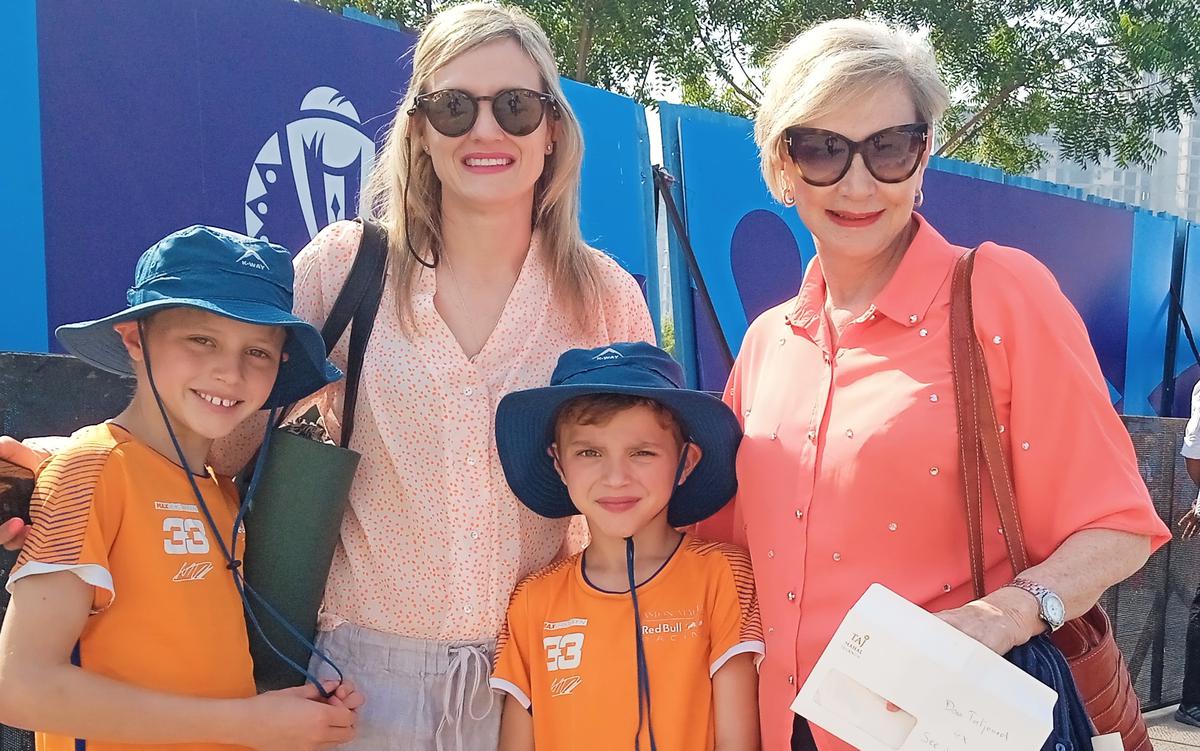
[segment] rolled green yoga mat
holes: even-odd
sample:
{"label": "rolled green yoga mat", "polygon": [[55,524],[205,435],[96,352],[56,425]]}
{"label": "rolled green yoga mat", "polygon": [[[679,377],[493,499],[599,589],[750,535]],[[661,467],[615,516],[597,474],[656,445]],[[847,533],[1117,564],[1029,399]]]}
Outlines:
{"label": "rolled green yoga mat", "polygon": [[[317,616],[354,474],[361,455],[354,451],[278,430],[273,433],[252,506],[245,517],[246,534],[245,581],[310,642],[314,639]],[[260,691],[301,685],[305,678],[270,649],[252,624],[247,623],[256,682]],[[277,649],[301,666],[307,668],[311,652],[251,596],[250,606],[267,637]]]}

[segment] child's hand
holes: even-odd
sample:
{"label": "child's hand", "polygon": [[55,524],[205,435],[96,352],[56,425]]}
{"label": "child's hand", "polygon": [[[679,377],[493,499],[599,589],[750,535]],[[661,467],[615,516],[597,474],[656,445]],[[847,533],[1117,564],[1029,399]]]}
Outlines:
{"label": "child's hand", "polygon": [[326,692],[333,693],[326,701],[329,705],[344,707],[356,712],[365,702],[365,696],[358,691],[353,682],[347,679],[340,682],[334,681],[323,681],[322,685]]}
{"label": "child's hand", "polygon": [[[259,751],[310,751],[348,742],[354,738],[356,718],[352,708],[341,705],[358,694],[351,688],[345,699],[335,697],[338,703],[324,701],[314,684],[268,692],[245,700],[246,710],[243,726],[245,730],[243,743]],[[332,688],[337,682],[330,682],[326,690]]]}

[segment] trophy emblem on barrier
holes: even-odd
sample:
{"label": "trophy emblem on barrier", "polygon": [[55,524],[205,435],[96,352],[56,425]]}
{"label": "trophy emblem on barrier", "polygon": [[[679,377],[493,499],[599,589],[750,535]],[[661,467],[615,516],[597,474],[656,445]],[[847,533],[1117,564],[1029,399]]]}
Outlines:
{"label": "trophy emblem on barrier", "polygon": [[273,134],[258,152],[248,178],[245,196],[246,234],[286,244],[302,219],[310,240],[327,224],[356,215],[357,198],[370,172],[375,156],[375,142],[361,131],[361,119],[355,106],[337,90],[328,86],[319,86],[310,90],[300,104],[300,117]]}

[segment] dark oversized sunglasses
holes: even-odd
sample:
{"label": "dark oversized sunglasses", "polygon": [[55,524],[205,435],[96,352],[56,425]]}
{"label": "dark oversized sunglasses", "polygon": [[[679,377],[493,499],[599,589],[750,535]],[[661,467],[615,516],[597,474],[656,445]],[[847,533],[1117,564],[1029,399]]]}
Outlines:
{"label": "dark oversized sunglasses", "polygon": [[875,179],[883,183],[897,183],[905,181],[915,173],[928,143],[928,123],[913,123],[882,129],[857,142],[833,131],[797,126],[785,129],[784,143],[803,180],[812,186],[823,187],[833,185],[842,179],[848,172],[855,154],[861,154],[866,168]]}
{"label": "dark oversized sunglasses", "polygon": [[417,96],[407,114],[413,116],[419,111],[423,113],[431,126],[444,136],[451,137],[462,136],[470,131],[477,119],[481,101],[491,101],[493,115],[500,127],[512,136],[525,136],[536,130],[543,120],[548,108],[556,119],[561,117],[555,98],[550,94],[522,88],[515,88],[500,91],[491,96],[473,96],[458,89],[445,89]]}

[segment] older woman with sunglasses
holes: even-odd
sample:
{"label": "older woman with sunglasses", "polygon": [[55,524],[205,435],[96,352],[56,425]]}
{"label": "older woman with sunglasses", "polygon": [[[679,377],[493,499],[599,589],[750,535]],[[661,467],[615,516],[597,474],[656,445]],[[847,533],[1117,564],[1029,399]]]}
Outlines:
{"label": "older woman with sunglasses", "polygon": [[745,435],[738,457],[739,492],[735,503],[700,533],[745,542],[752,553],[768,649],[759,682],[764,749],[843,748],[845,744],[796,718],[787,709],[847,611],[872,582],[880,582],[1000,653],[1089,610],[1106,588],[1134,573],[1169,535],[1150,503],[1127,435],[1113,409],[1084,325],[1045,267],[1022,251],[986,243],[978,252],[973,285],[976,334],[983,343],[1002,435],[1006,439],[1031,566],[1014,578],[994,503],[984,513],[985,598],[972,596],[948,326],[951,270],[966,249],[950,244],[918,213],[933,131],[949,100],[929,47],[913,36],[871,21],[843,20],[824,23],[798,36],[774,61],[755,127],[764,178],[774,195],[797,212],[814,237],[817,255],[795,297],[759,316],[746,335],[730,379],[726,398],[743,418]]}
{"label": "older woman with sunglasses", "polygon": [[[514,499],[498,462],[492,426],[496,404],[509,391],[546,385],[560,352],[621,341],[654,340],[654,331],[637,282],[606,255],[584,244],[578,220],[583,143],[579,123],[563,94],[551,47],[543,31],[519,10],[471,2],[441,11],[424,28],[413,54],[411,80],[361,204],[388,229],[390,249],[387,283],[362,370],[353,447],[362,454],[325,591],[317,644],[367,696],[352,749],[495,751],[501,707],[489,690],[490,656],[512,589],[521,578],[551,562],[567,542],[567,521],[540,518]],[[296,313],[316,323],[326,319],[351,266],[362,233],[360,224],[339,221],[322,231],[296,258]],[[245,426],[213,457],[228,471],[242,466],[262,432],[262,424]],[[343,390],[337,384],[317,397],[336,434]],[[36,464],[16,443],[0,442],[0,455]],[[347,355],[345,339],[331,355],[344,369]],[[328,678],[329,666],[315,659],[310,669]],[[0,541],[17,532],[9,521]]]}

